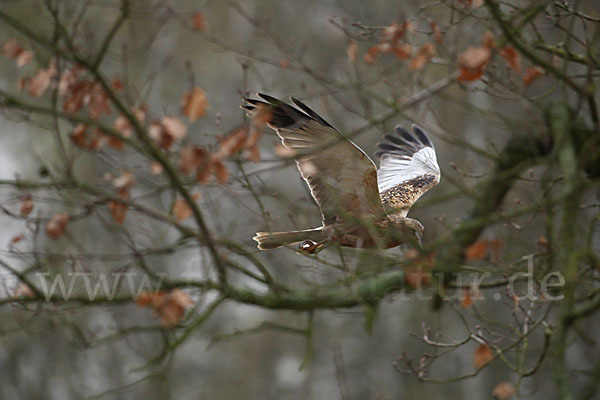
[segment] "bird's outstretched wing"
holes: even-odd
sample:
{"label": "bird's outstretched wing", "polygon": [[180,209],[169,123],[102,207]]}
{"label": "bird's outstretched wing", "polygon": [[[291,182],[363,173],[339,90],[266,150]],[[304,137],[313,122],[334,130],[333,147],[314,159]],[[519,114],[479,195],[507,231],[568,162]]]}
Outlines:
{"label": "bird's outstretched wing", "polygon": [[324,225],[341,222],[351,223],[363,218],[382,217],[385,212],[378,192],[376,167],[372,160],[357,146],[306,105],[296,99],[291,98],[294,107],[268,95],[257,94],[263,100],[245,99],[246,105],[242,107],[247,110],[251,117],[264,118],[277,133],[285,147],[292,150],[302,176],[309,186],[311,193],[321,210]]}
{"label": "bird's outstretched wing", "polygon": [[380,167],[378,171],[378,184],[382,202],[387,210],[406,216],[410,208],[420,196],[440,181],[440,171],[436,158],[436,154],[433,144],[423,130],[414,124],[412,128],[413,134],[399,126],[395,127],[393,134],[386,134],[378,144],[376,155],[380,156]]}

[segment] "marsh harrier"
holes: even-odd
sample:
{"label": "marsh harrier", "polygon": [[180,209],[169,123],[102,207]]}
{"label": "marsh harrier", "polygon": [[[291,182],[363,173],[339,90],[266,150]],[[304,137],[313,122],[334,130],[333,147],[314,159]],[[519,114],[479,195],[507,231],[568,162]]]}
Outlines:
{"label": "marsh harrier", "polygon": [[355,144],[302,102],[292,97],[290,105],[266,94],[258,94],[262,100],[244,99],[246,103],[243,107],[254,120],[260,119],[276,131],[285,148],[289,149],[322,214],[322,226],[313,229],[284,232],[258,232],[254,238],[261,250],[273,249],[291,244],[302,243],[299,248],[312,251],[331,241],[343,246],[391,248],[404,243],[420,244],[424,227],[420,222],[406,216],[410,208],[421,195],[439,182],[440,172],[433,144],[422,129],[413,124],[411,133],[397,125],[393,133],[384,135],[382,140],[378,143],[376,155],[380,156],[380,168]]}

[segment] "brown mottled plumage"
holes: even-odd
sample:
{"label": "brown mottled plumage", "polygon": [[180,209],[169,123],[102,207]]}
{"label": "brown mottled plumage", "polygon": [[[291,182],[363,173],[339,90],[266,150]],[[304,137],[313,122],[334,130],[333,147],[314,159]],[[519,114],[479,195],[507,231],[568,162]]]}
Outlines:
{"label": "brown mottled plumage", "polygon": [[312,110],[297,99],[291,98],[293,106],[268,95],[258,94],[262,100],[246,99],[243,108],[255,119],[266,119],[267,124],[276,131],[285,147],[292,150],[300,173],[309,186],[312,195],[319,206],[322,216],[322,226],[314,229],[286,232],[258,232],[254,238],[261,250],[271,249],[295,243],[305,243],[300,247],[311,251],[328,242],[335,242],[342,246],[391,248],[407,242],[420,243],[423,227],[419,221],[406,217],[409,208],[424,192],[439,182],[439,172],[432,143],[420,128],[413,126],[414,135],[399,127],[395,128],[395,135],[386,135],[378,145],[382,165],[378,171],[372,160],[357,146]]}

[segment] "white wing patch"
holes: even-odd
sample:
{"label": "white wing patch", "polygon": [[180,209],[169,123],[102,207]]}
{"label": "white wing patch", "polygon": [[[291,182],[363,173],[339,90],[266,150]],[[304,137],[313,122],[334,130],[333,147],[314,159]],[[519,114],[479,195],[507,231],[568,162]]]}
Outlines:
{"label": "white wing patch", "polygon": [[381,193],[405,182],[428,174],[436,176],[439,183],[440,169],[437,162],[435,150],[430,147],[425,147],[415,152],[412,157],[406,156],[397,156],[390,154],[383,154],[380,160],[380,167],[378,171],[378,184],[379,192]]}
{"label": "white wing patch", "polygon": [[439,183],[440,177],[440,169],[436,159],[436,154],[432,143],[423,130],[414,124],[412,127],[413,133],[407,131],[400,126],[396,126],[393,134],[386,134],[377,146],[378,150],[376,154],[380,156],[380,167],[377,172],[380,197],[385,208],[389,212],[405,216],[413,204],[417,201],[420,196],[432,187]]}

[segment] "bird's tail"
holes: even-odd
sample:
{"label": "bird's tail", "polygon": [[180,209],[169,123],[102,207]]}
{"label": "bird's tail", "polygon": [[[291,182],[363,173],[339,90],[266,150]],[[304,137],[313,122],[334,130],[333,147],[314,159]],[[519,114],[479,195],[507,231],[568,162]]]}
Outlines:
{"label": "bird's tail", "polygon": [[315,242],[319,242],[325,239],[325,235],[321,227],[318,228],[298,231],[282,232],[257,232],[253,239],[258,243],[257,247],[261,250],[266,250],[278,248],[290,244],[302,242],[308,240]]}

